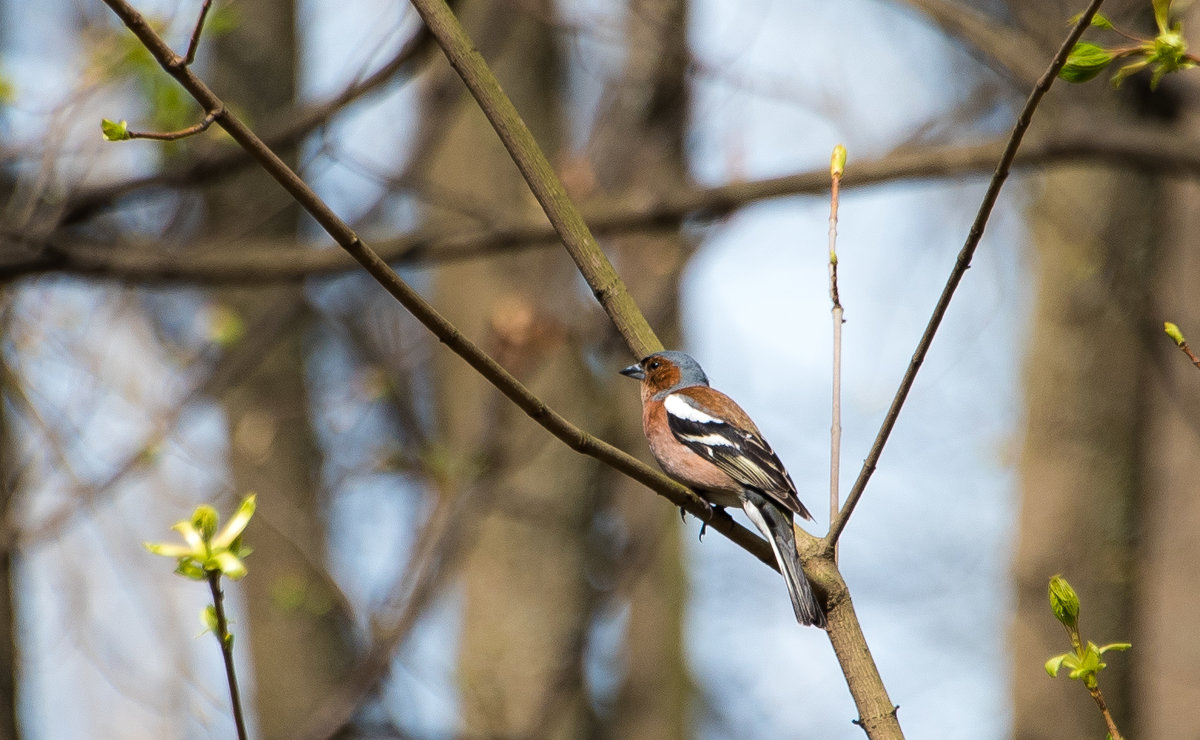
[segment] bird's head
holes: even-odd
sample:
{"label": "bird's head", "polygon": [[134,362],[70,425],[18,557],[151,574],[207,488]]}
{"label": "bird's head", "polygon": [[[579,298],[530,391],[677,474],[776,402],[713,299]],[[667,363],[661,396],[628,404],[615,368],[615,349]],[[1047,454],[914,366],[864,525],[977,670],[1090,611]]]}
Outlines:
{"label": "bird's head", "polygon": [[699,385],[708,386],[708,380],[700,365],[688,354],[677,351],[662,351],[647,356],[639,362],[620,371],[621,374],[640,380],[651,395],[675,391],[682,388]]}

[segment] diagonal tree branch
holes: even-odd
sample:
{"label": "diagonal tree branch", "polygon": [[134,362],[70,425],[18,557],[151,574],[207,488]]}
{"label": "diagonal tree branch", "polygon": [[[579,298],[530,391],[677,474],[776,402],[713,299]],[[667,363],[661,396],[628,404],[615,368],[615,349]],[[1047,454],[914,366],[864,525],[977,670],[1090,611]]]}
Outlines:
{"label": "diagonal tree branch", "polygon": [[599,246],[548,160],[497,79],[447,4],[444,0],[412,0],[413,5],[424,20],[453,67],[460,76],[499,136],[600,305],[604,308],[636,358],[641,358],[663,347],[629,293],[625,285]]}
{"label": "diagonal tree branch", "polygon": [[265,169],[320,225],[345,250],[378,282],[440,341],[461,357],[532,419],[572,449],[595,458],[657,492],[679,507],[708,522],[710,526],[771,567],[775,567],[769,544],[722,512],[715,512],[692,492],[633,457],[582,430],[549,407],[455,327],[418,293],[404,281],[276,155],[184,64],[184,60],[151,28],[144,17],[125,0],[103,0],[147,48],[163,68],[183,86],[204,109],[215,112],[215,121]]}

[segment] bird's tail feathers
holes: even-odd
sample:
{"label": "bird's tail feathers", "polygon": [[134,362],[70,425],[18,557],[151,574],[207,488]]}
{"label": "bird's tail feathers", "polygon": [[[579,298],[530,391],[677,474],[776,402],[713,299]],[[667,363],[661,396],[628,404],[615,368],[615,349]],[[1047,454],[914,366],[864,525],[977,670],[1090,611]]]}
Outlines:
{"label": "bird's tail feathers", "polygon": [[826,618],[800,565],[796,549],[795,537],[789,515],[764,496],[753,490],[746,490],[742,496],[743,509],[756,527],[770,543],[788,589],[797,621],[801,624],[825,628]]}

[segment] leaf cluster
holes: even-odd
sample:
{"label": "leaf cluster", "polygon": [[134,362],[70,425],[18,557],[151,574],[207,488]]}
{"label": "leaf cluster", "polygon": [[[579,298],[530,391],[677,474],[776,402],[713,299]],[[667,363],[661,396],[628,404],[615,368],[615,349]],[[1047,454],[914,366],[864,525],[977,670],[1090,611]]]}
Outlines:
{"label": "leaf cluster", "polygon": [[1090,641],[1084,642],[1080,635],[1078,623],[1080,604],[1077,594],[1062,575],[1055,575],[1049,582],[1049,598],[1052,612],[1067,631],[1074,650],[1049,658],[1044,667],[1049,676],[1056,677],[1063,666],[1070,670],[1068,678],[1082,681],[1089,691],[1096,688],[1098,674],[1107,666],[1100,658],[1106,652],[1128,650],[1132,643],[1115,643],[1099,646]]}
{"label": "leaf cluster", "polygon": [[[121,30],[113,29],[111,34],[105,32],[93,42],[91,66],[102,79],[130,82],[137,90],[140,98],[146,102],[150,112],[146,123],[148,127],[161,130],[175,130],[188,125],[195,116],[195,104],[191,96],[173,78],[162,74],[161,67],[153,55],[136,37]],[[208,36],[217,36],[233,31],[242,21],[235,6],[223,5],[208,15],[205,27]],[[131,138],[125,121],[116,122],[106,119],[102,123],[102,134],[107,141],[123,141]],[[159,34],[164,33],[168,24],[160,19],[150,19],[149,23]]]}
{"label": "leaf cluster", "polygon": [[241,503],[238,509],[225,527],[219,531],[219,515],[213,507],[205,504],[197,507],[190,518],[176,523],[171,528],[180,533],[185,543],[144,543],[144,547],[154,554],[175,558],[177,562],[176,573],[192,580],[206,580],[211,573],[220,573],[236,581],[248,573],[243,560],[252,551],[242,543],[242,536],[256,508],[256,494],[249,494]]}
{"label": "leaf cluster", "polygon": [[1154,37],[1144,37],[1119,29],[1106,17],[1098,13],[1092,19],[1092,26],[1114,32],[1130,43],[1109,47],[1090,42],[1080,42],[1075,45],[1058,76],[1073,83],[1082,83],[1093,79],[1118,60],[1128,60],[1111,77],[1112,84],[1117,87],[1129,76],[1147,68],[1153,70],[1149,86],[1154,90],[1166,74],[1197,66],[1200,59],[1189,53],[1180,22],[1170,23],[1171,0],[1152,0],[1157,31]]}

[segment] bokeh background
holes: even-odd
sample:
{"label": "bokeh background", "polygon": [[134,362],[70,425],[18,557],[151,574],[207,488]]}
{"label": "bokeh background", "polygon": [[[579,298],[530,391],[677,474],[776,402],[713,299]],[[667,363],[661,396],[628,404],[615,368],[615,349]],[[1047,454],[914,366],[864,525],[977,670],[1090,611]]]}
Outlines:
{"label": "bokeh background", "polygon": [[[102,141],[102,117],[142,130],[177,130],[203,116],[98,0],[0,1],[0,367],[4,398],[0,458],[0,738],[193,738],[233,736],[219,652],[198,618],[208,593],[141,548],[206,500],[229,513],[245,492],[258,492],[248,578],[227,588],[254,735],[269,738],[856,738],[855,711],[824,632],[796,627],[780,577],[661,499],[547,436],[446,350],[362,273],[218,130],[174,143]],[[1045,605],[1046,579],[1061,571],[1082,595],[1085,638],[1134,643],[1101,677],[1120,726],[1134,738],[1200,737],[1197,447],[1200,375],[1161,333],[1164,318],[1199,336],[1197,78],[1184,72],[1150,92],[1147,76],[1052,89],[869,488],[841,543],[841,562],[869,643],[910,738],[1100,738],[1102,721],[1080,685],[1044,675],[1043,661],[1069,646]],[[835,143],[851,152],[838,239],[845,324],[843,490],[853,481],[969,227],[1014,115],[1083,4],[1052,1],[461,0],[453,5],[546,150],[660,337],[692,354],[758,421],[818,516],[814,534],[826,527],[831,341],[824,172]],[[646,459],[634,384],[615,374],[632,360],[563,252],[491,130],[407,3],[376,0],[217,0],[194,68],[348,221],[472,339],[582,427]],[[185,48],[200,3],[139,2],[179,50]],[[1122,0],[1104,8],[1123,27],[1152,34],[1150,2]]]}

